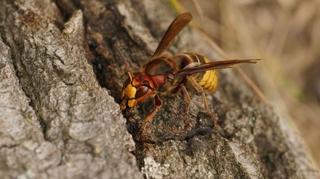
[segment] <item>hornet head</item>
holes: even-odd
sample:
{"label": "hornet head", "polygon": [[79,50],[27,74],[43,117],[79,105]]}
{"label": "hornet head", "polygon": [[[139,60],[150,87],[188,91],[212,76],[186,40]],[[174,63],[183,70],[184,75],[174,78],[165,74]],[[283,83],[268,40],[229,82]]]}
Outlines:
{"label": "hornet head", "polygon": [[129,78],[128,79],[124,84],[122,91],[122,95],[121,102],[120,106],[122,111],[128,107],[131,108],[144,101],[151,97],[153,97],[155,94],[154,86],[151,78],[150,78],[145,74],[141,72],[140,72],[133,74],[129,72],[128,74]]}

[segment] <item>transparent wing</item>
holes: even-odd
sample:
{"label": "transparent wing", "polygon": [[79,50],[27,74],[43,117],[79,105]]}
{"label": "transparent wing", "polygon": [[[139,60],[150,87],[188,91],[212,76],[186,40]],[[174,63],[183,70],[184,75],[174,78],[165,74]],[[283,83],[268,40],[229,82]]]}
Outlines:
{"label": "transparent wing", "polygon": [[235,65],[243,63],[256,63],[261,59],[235,59],[233,60],[215,61],[210,62],[198,65],[193,67],[187,68],[185,68],[181,70],[176,73],[176,76],[185,76],[210,70],[215,69],[231,68],[232,67]]}

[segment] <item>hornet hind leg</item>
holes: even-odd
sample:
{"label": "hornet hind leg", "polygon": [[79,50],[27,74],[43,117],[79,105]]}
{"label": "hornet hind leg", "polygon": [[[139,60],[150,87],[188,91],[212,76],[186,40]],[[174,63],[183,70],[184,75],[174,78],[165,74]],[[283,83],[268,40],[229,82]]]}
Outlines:
{"label": "hornet hind leg", "polygon": [[201,93],[203,104],[204,102],[204,107],[207,112],[211,117],[211,118],[213,121],[213,125],[216,126],[218,125],[218,119],[216,113],[210,109],[206,95],[203,89],[196,81],[193,77],[188,77],[188,81],[189,81],[191,85],[197,93]]}

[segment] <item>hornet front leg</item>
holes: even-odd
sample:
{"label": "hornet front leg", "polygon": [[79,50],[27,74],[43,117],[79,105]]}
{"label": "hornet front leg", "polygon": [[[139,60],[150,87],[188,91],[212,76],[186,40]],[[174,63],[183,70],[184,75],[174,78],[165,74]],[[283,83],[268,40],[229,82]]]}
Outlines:
{"label": "hornet front leg", "polygon": [[148,113],[144,119],[140,129],[140,133],[142,138],[146,138],[147,137],[146,135],[147,127],[149,127],[153,120],[155,116],[158,112],[160,109],[162,105],[162,102],[159,96],[157,95],[155,95],[154,100],[154,108]]}

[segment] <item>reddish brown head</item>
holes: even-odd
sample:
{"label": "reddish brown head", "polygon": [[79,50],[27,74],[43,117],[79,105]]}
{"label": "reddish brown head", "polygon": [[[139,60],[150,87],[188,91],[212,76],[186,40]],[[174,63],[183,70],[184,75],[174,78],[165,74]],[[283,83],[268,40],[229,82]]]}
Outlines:
{"label": "reddish brown head", "polygon": [[165,83],[165,76],[161,75],[153,76],[149,76],[142,72],[139,72],[134,74],[128,73],[129,77],[129,78],[125,83],[123,87],[122,93],[122,97],[121,108],[123,110],[128,107],[130,108],[134,107],[138,104],[150,98],[155,96],[156,92],[157,89]]}

